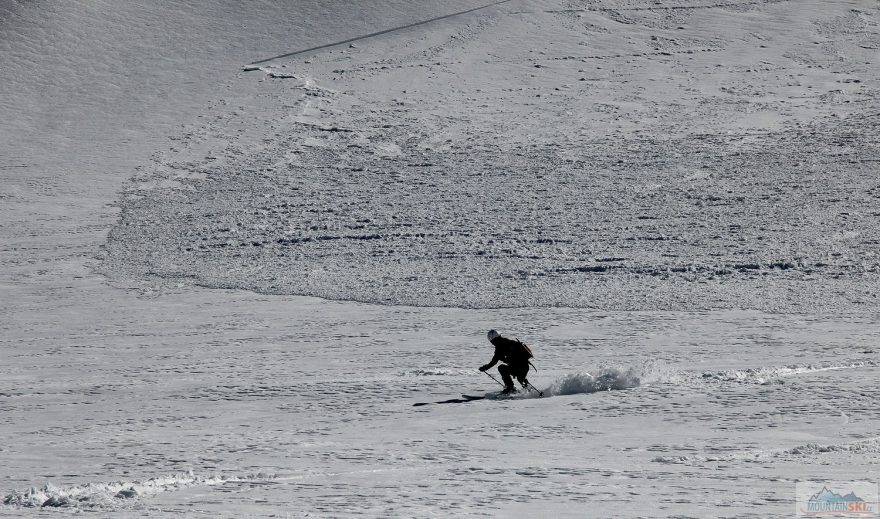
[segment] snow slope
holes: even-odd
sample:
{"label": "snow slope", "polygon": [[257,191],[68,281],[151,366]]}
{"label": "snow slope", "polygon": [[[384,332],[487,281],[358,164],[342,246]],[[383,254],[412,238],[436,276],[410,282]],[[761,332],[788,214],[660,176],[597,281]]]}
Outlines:
{"label": "snow slope", "polygon": [[[790,517],[796,480],[878,480],[876,249],[877,4],[870,2],[681,2],[516,0],[420,25],[414,23],[482,6],[480,2],[262,2],[245,11],[238,2],[213,0],[192,6],[174,2],[0,2],[0,408],[0,517],[49,516],[87,511],[119,517],[226,516],[729,516]],[[539,370],[529,378],[549,396],[413,407],[498,387],[475,369],[492,355],[483,334],[493,327],[532,344]]]}
{"label": "snow slope", "polygon": [[[876,330],[863,321],[740,314],[592,314],[577,310],[511,310],[483,312],[372,306],[230,292],[197,290],[148,298],[120,295],[115,309],[86,301],[81,326],[68,325],[66,333],[27,342],[10,333],[4,367],[2,448],[6,497],[14,505],[55,497],[68,508],[162,516],[180,513],[215,515],[427,515],[431,513],[524,515],[539,508],[561,515],[734,515],[789,516],[796,478],[876,478]],[[495,383],[474,369],[491,355],[479,331],[491,322],[527,323],[540,371],[529,378],[553,397],[413,407],[414,402],[443,400],[460,393],[492,390]],[[603,366],[637,374],[640,383],[631,389],[596,392],[575,372],[601,373]],[[704,375],[728,369],[746,371],[764,367],[761,377],[729,379]],[[49,508],[9,508],[6,514],[56,513]],[[62,501],[68,496],[89,496],[87,501]],[[769,365],[784,368],[779,375],[767,373]],[[127,326],[123,333],[111,333],[121,322]],[[116,495],[133,488],[132,497]]]}
{"label": "snow slope", "polygon": [[106,267],[111,274],[191,280],[201,285],[389,304],[468,307],[561,306],[642,310],[745,308],[772,311],[873,311],[878,290],[876,169],[880,154],[877,137],[876,24],[870,2],[810,3],[764,2],[682,9],[633,2],[620,11],[594,2],[536,3],[496,6],[494,13],[424,32],[380,36],[361,45],[264,62],[250,74],[254,81],[267,77],[266,97],[243,110],[181,136],[180,146],[135,178],[123,203],[123,218],[110,237]]}

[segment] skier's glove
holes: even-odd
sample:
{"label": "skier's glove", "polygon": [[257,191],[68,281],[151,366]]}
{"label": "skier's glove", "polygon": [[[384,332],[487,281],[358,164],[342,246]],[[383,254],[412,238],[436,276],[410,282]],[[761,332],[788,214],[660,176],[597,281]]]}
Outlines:
{"label": "skier's glove", "polygon": [[489,369],[489,365],[484,365],[479,368],[479,371],[484,372]]}

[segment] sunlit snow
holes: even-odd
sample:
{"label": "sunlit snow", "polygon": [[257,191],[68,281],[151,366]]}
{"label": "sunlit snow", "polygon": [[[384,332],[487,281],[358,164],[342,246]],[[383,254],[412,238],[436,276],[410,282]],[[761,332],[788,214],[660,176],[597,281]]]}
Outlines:
{"label": "sunlit snow", "polygon": [[[875,1],[687,0],[330,1],[48,2],[9,0],[0,5],[0,516],[263,517],[792,517],[797,481],[877,481],[880,444],[878,332],[880,165],[878,56],[880,9]],[[476,369],[492,358],[488,329],[528,342],[535,354],[529,389],[501,398],[498,383]]]}

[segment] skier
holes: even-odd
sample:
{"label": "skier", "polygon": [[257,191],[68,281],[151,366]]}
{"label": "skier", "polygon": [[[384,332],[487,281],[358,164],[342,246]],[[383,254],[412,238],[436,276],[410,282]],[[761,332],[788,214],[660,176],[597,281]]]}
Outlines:
{"label": "skier", "polygon": [[518,340],[513,340],[502,337],[495,329],[488,331],[488,339],[495,347],[494,355],[490,362],[480,367],[480,371],[485,372],[497,363],[502,362],[498,369],[506,387],[501,393],[508,394],[514,391],[513,376],[525,388],[530,384],[526,378],[529,369],[529,360],[532,356],[531,352],[527,346]]}

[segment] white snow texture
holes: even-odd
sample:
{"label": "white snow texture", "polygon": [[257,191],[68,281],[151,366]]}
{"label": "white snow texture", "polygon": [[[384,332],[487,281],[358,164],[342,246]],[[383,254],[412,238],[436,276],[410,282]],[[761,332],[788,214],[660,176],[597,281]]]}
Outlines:
{"label": "white snow texture", "polygon": [[[880,7],[876,0],[572,0],[176,1],[1,0],[0,28],[0,517],[49,517],[82,513],[119,517],[792,517],[796,481],[880,481],[880,359],[880,224]],[[477,369],[493,356],[487,329],[531,344],[536,368],[527,375],[536,388],[505,398],[465,399],[501,389]]]}

